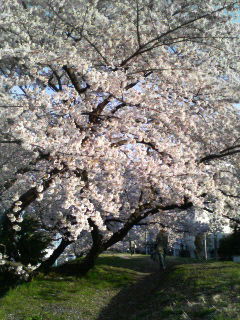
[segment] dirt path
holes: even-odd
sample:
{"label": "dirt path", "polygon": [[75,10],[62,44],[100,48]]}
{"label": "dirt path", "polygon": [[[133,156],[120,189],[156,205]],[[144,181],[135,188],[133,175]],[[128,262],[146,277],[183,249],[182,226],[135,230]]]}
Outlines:
{"label": "dirt path", "polygon": [[143,306],[142,305],[146,304],[149,297],[154,295],[154,293],[158,290],[162,283],[164,278],[165,272],[160,273],[158,264],[154,262],[148,257],[143,257],[143,261],[141,261],[141,274],[138,281],[134,284],[123,289],[119,292],[101,312],[97,320],[121,320],[136,319],[131,317],[139,310],[139,305]]}

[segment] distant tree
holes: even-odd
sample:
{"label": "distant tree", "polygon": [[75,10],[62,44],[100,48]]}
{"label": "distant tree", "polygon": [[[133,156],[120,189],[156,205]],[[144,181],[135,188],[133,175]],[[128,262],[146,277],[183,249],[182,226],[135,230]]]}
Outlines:
{"label": "distant tree", "polygon": [[233,233],[221,239],[218,251],[220,258],[231,259],[232,256],[236,255],[240,255],[240,229],[236,229]]}

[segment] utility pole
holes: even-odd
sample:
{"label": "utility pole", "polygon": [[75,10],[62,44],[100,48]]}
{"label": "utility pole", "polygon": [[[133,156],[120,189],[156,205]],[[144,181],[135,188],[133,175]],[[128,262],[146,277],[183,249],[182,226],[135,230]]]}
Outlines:
{"label": "utility pole", "polygon": [[204,233],[204,241],[203,239],[204,243],[204,259],[207,260],[208,259],[207,248],[207,233]]}

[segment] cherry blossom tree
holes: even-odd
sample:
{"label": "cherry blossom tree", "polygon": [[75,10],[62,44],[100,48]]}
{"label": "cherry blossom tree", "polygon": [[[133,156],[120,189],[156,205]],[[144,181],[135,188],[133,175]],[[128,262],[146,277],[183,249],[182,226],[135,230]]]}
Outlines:
{"label": "cherry blossom tree", "polygon": [[[168,226],[177,213],[193,207],[199,210],[207,209],[209,214],[223,215],[226,208],[237,208],[239,187],[233,184],[235,173],[239,167],[239,113],[234,104],[239,102],[239,25],[235,20],[239,7],[239,1],[227,0],[213,0],[204,2],[197,0],[126,0],[122,1],[100,0],[57,0],[6,0],[1,5],[1,54],[0,61],[1,83],[1,145],[5,150],[2,160],[2,187],[1,198],[5,224],[13,241],[21,227],[21,222],[26,212],[41,216],[42,225],[62,238],[61,243],[40,268],[47,270],[68,245],[81,237],[81,232],[90,232],[93,244],[78,272],[85,272],[94,265],[95,260],[100,253],[124,238],[132,227],[142,221],[156,219],[161,223],[165,213],[169,213]],[[20,255],[14,247],[9,254],[11,259],[18,260]],[[220,174],[229,171],[227,179]]]}

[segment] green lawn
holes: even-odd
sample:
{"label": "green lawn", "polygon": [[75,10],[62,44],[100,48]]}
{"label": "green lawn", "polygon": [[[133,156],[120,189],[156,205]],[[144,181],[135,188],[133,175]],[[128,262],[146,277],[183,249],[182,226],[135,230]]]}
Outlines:
{"label": "green lawn", "polygon": [[83,278],[77,280],[75,277],[63,276],[60,274],[52,273],[47,276],[39,276],[30,283],[27,283],[10,290],[0,301],[0,320],[6,320],[10,319],[15,320],[37,320],[88,319],[97,319],[99,313],[121,289],[139,280],[145,273],[138,271],[147,267],[146,263],[140,254],[133,259],[126,259],[121,257],[121,255],[113,256],[103,255],[99,260],[97,266]]}
{"label": "green lawn", "polygon": [[171,320],[188,319],[195,320],[199,319],[222,320],[240,320],[240,264],[229,262],[197,263],[184,259],[169,259],[170,271],[160,274],[156,266],[148,257],[140,255],[103,255],[99,260],[97,266],[83,278],[78,279],[51,272],[48,276],[39,276],[30,283],[24,284],[8,291],[6,295],[0,299],[0,320],[63,320],[67,319],[76,320],[157,320],[164,319]]}
{"label": "green lawn", "polygon": [[195,320],[199,319],[220,320],[240,320],[240,265],[232,262],[211,262],[213,263],[186,264],[175,266],[172,271],[167,274],[161,285],[150,298],[146,306],[128,320],[153,320],[166,319],[171,320],[188,319]]}

